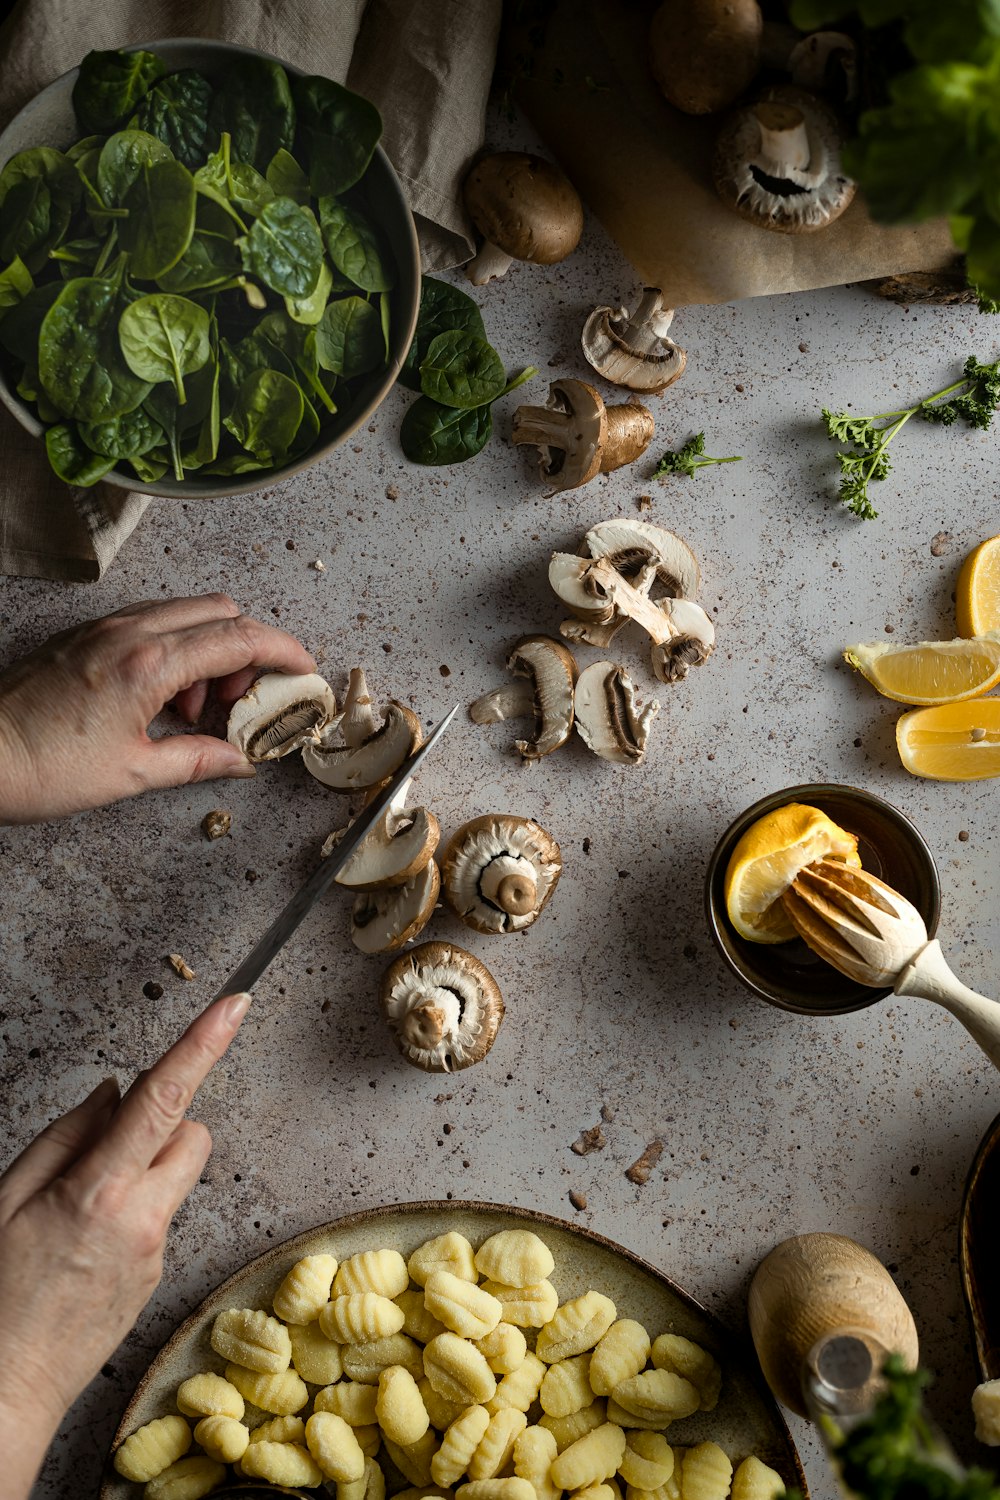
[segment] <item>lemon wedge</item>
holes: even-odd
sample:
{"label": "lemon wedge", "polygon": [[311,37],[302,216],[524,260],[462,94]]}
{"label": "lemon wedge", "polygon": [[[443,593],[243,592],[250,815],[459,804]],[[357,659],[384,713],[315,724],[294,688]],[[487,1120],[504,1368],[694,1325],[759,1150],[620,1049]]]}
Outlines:
{"label": "lemon wedge", "polygon": [[823,858],[836,857],[860,869],[856,837],[844,831],[819,809],[805,804],[789,803],[763,816],[749,827],[735,846],[726,871],[724,891],[728,918],[740,936],[757,943],[779,943],[796,937],[796,932],[781,907],[779,898],[805,866]]}
{"label": "lemon wedge", "polygon": [[904,768],[913,775],[939,780],[956,781],[974,780],[1000,776],[1000,698],[969,701],[915,710],[901,716],[896,729],[897,746]]}
{"label": "lemon wedge", "polygon": [[900,702],[931,706],[951,703],[985,694],[1000,682],[1000,630],[993,630],[981,636],[942,642],[921,642],[910,645],[885,643],[859,644],[846,648],[843,654],[848,663],[862,673],[882,695]]}
{"label": "lemon wedge", "polygon": [[981,636],[1000,628],[1000,534],[984,541],[966,558],[958,578],[956,592],[957,625],[960,635],[967,637]]}

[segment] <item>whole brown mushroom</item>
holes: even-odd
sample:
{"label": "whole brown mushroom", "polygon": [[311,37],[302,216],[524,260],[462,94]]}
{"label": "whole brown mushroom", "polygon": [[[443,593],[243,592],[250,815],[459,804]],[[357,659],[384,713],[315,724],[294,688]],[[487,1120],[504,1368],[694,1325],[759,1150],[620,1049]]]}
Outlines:
{"label": "whole brown mushroom", "polygon": [[549,265],[565,259],[577,246],[584,226],[581,200],[566,176],[550,162],[529,153],[501,152],[482,158],[465,178],[463,192],[466,209],[486,243],[465,269],[471,282],[479,286],[505,274],[513,260]]}
{"label": "whole brown mushroom", "polygon": [[656,81],[669,103],[686,114],[698,115],[712,113],[731,105],[749,85],[759,69],[763,19],[757,0],[664,0],[651,20],[649,38],[650,65]]}

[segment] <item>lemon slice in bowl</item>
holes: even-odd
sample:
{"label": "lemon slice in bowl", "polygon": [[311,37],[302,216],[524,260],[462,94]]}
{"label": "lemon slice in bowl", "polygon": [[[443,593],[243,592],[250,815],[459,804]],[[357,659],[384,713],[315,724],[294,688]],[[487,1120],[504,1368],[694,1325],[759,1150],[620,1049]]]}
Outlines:
{"label": "lemon slice in bowl", "polygon": [[932,779],[955,781],[976,780],[1000,776],[1000,697],[915,710],[902,716],[898,722],[896,731],[897,745],[903,766],[911,774]]}
{"label": "lemon slice in bowl", "polygon": [[972,639],[963,638],[942,642],[921,642],[911,645],[883,643],[859,644],[844,649],[844,660],[864,675],[882,695],[899,702],[931,706],[956,702],[985,694],[1000,682],[1000,629]]}
{"label": "lemon slice in bowl", "polygon": [[804,867],[822,858],[839,858],[860,869],[856,837],[842,829],[820,810],[807,804],[789,803],[756,820],[739,839],[730,858],[725,877],[724,891],[728,918],[740,936],[757,943],[779,943],[795,938],[796,932],[780,904],[780,897]]}
{"label": "lemon slice in bowl", "polygon": [[960,636],[975,637],[1000,629],[1000,535],[982,541],[967,557],[960,572],[956,589],[957,624]]}

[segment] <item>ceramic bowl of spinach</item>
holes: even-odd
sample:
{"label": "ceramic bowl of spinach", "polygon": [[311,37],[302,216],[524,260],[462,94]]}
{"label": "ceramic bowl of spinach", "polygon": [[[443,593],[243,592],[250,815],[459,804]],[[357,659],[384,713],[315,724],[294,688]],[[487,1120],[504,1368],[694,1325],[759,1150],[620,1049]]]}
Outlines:
{"label": "ceramic bowl of spinach", "polygon": [[209,498],[268,487],[325,457],[365,421],[395,382],[413,335],[420,295],[419,257],[412,217],[380,140],[381,120],[373,104],[328,79],[308,75],[255,50],[203,40],[168,40],[118,52],[95,53],[35,97],[0,137],[0,397],[22,425],[44,442],[53,471],[70,484],[112,483],[160,495]]}

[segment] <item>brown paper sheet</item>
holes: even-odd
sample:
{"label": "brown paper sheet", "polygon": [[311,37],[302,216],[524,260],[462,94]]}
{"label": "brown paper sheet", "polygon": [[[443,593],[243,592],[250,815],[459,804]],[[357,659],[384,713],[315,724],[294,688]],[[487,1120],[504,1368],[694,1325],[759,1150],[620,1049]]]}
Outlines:
{"label": "brown paper sheet", "polygon": [[712,185],[711,158],[719,117],[689,117],[671,107],[661,96],[648,67],[645,41],[654,4],[622,0],[556,0],[537,49],[525,29],[509,24],[505,37],[505,56],[514,77],[514,94],[570,178],[646,284],[662,287],[670,306],[718,302],[865,280],[907,271],[940,269],[954,260],[956,253],[944,221],[890,228],[873,223],[859,195],[841,218],[823,231],[795,236],[758,228],[722,205]]}

